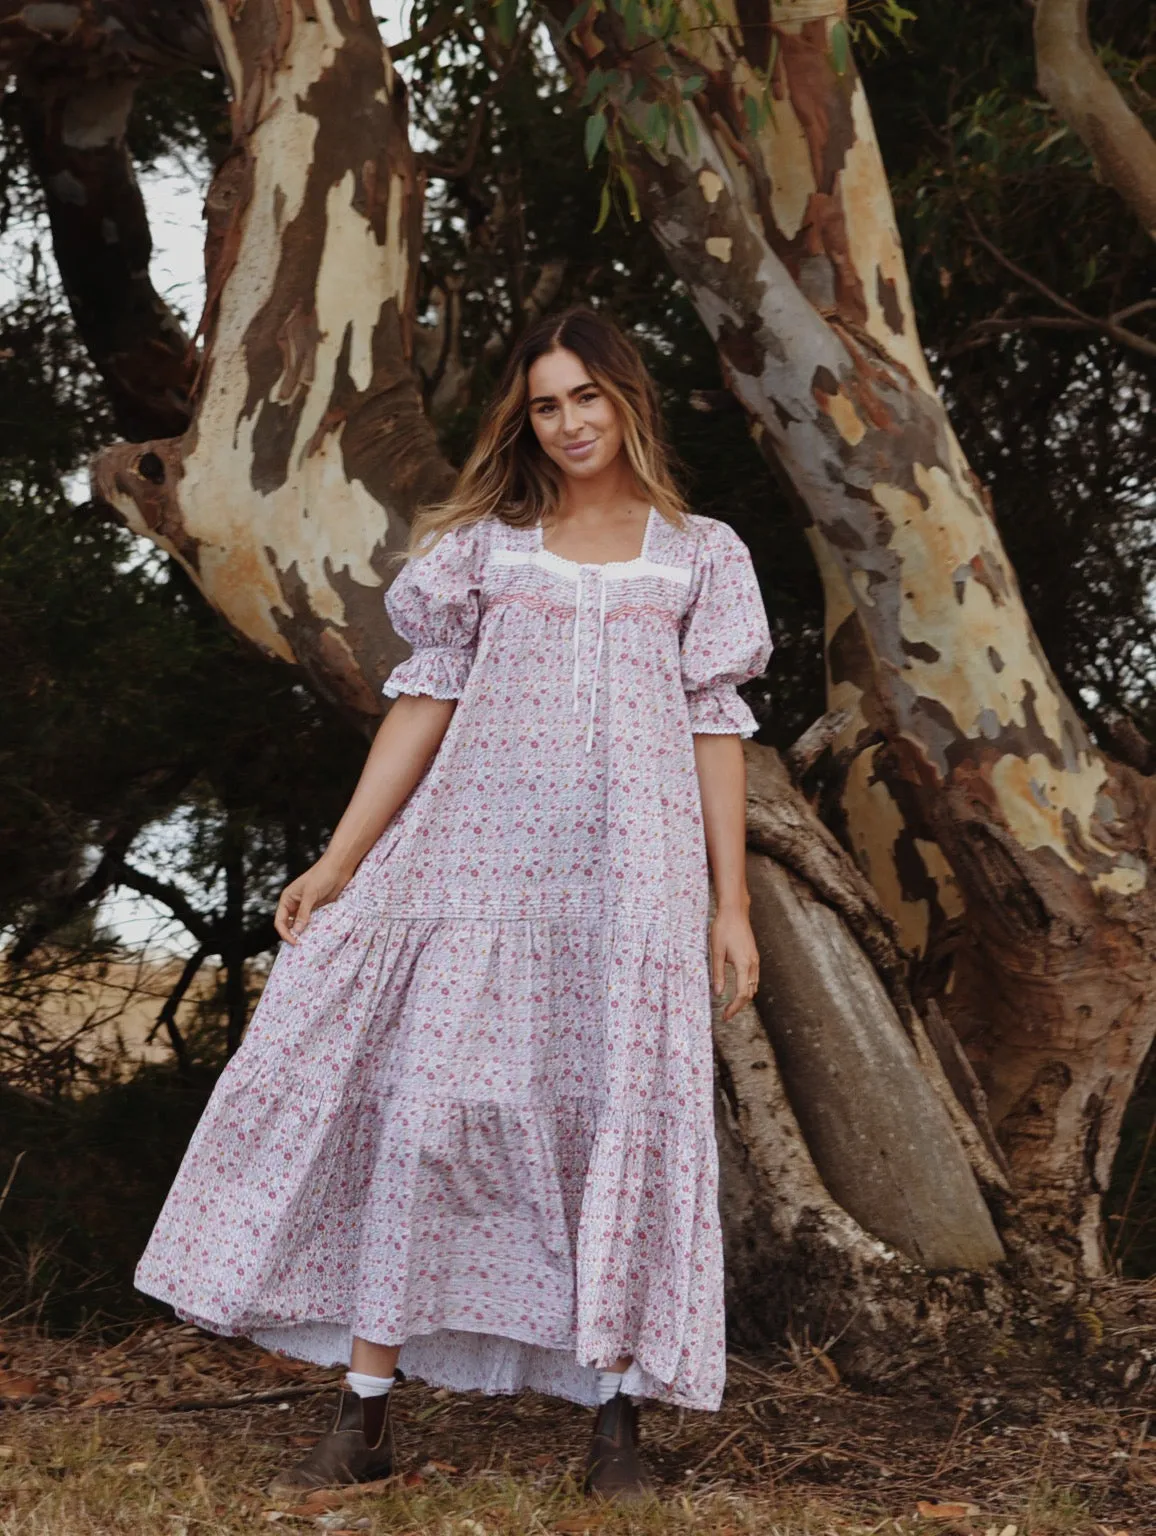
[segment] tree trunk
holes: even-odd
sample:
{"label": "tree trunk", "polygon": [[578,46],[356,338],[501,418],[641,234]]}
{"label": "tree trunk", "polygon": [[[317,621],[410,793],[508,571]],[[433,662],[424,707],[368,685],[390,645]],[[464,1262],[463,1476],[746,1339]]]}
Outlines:
{"label": "tree trunk", "polygon": [[407,136],[405,88],[388,63],[370,9],[327,0],[302,8],[255,0],[241,7],[211,0],[207,8],[231,87],[234,143],[209,192],[205,350],[189,430],[180,438],[109,448],[95,461],[94,486],[135,531],[147,535],[178,559],[232,627],[270,655],[300,664],[316,689],[370,729],[380,715],[380,681],[405,648],[390,641],[380,596],[416,505],[447,489],[453,473],[438,453],[412,368],[416,269],[421,229],[422,183]]}
{"label": "tree trunk", "polygon": [[[744,8],[709,26],[696,0],[684,0],[685,29],[672,45],[631,46],[617,17],[604,11],[558,45],[580,82],[593,66],[619,72],[607,108],[636,132],[622,137],[643,213],[717,343],[727,380],[746,410],[759,446],[794,488],[827,587],[830,707],[846,707],[886,740],[866,771],[889,792],[881,818],[868,795],[846,799],[852,842],[883,901],[899,921],[910,893],[894,877],[905,868],[938,890],[945,860],[962,896],[957,938],[939,997],[981,1079],[1018,1198],[1018,1218],[1007,1239],[1029,1267],[1070,1281],[1102,1272],[1099,1210],[1128,1097],[1155,1030],[1149,783],[1099,753],[1058,685],[1033,633],[982,487],[966,463],[920,352],[889,192],[861,83],[847,54],[845,19],[806,0]],[[690,93],[695,133],[643,147],[651,103],[671,91],[653,71],[669,63]],[[758,100],[763,68],[770,67],[775,110],[756,133],[744,108]]]}
{"label": "tree trunk", "polygon": [[1088,149],[1100,178],[1115,188],[1151,238],[1156,239],[1156,143],[1137,114],[1130,109],[1120,91],[1098,59],[1088,34],[1088,0],[1036,0],[1033,25],[1039,90]]}
{"label": "tree trunk", "polygon": [[210,35],[199,5],[180,0],[161,15],[137,15],[134,6],[110,3],[86,6],[83,26],[78,5],[41,5],[0,0],[0,62],[16,75],[15,116],[46,202],[61,279],[81,338],[104,381],[118,428],[133,440],[184,431],[197,360],[193,346],[148,279],[151,241],[145,209],[124,137],[137,82],[142,75],[213,65]]}

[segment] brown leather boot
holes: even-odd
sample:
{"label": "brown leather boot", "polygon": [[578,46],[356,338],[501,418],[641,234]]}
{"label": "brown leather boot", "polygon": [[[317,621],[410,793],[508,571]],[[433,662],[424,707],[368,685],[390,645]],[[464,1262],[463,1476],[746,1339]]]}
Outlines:
{"label": "brown leather boot", "polygon": [[394,1464],[394,1444],[390,1410],[392,1391],[381,1398],[363,1399],[350,1390],[342,1389],[333,1426],[297,1465],[279,1474],[270,1486],[270,1493],[277,1496],[299,1493],[315,1488],[345,1485],[371,1481],[391,1476]]}
{"label": "brown leather boot", "polygon": [[639,1455],[638,1442],[639,1407],[626,1394],[619,1392],[598,1409],[586,1465],[584,1491],[601,1499],[618,1502],[637,1502],[649,1497],[653,1491]]}

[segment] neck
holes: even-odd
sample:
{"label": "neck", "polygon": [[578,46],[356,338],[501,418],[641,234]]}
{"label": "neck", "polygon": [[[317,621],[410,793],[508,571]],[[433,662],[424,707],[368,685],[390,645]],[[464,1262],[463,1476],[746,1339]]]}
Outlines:
{"label": "neck", "polygon": [[561,488],[559,508],[556,515],[559,520],[574,520],[578,522],[597,522],[635,508],[646,499],[640,492],[632,472],[624,456],[620,455],[597,475],[581,478],[566,476]]}

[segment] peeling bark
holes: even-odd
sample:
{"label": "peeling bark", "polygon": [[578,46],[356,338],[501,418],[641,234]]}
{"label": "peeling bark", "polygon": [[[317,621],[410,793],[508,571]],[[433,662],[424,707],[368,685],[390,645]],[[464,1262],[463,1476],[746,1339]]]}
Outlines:
{"label": "peeling bark", "polygon": [[1098,60],[1088,33],[1088,0],[1036,0],[1033,26],[1039,90],[1089,151],[1101,180],[1115,188],[1151,238],[1156,239],[1156,144],[1140,118],[1127,104],[1117,86]]}
{"label": "peeling bark", "polygon": [[369,728],[380,712],[379,681],[405,650],[390,634],[381,602],[389,553],[403,544],[414,509],[445,490],[453,474],[438,452],[413,371],[413,317],[423,186],[407,137],[405,89],[392,70],[368,8],[348,8],[338,0],[301,8],[260,0],[238,7],[214,0],[207,7],[231,87],[234,143],[207,196],[205,357],[194,395],[194,421],[184,437],[108,449],[94,463],[94,488],[133,527],[176,557],[231,626],[271,656],[299,663],[319,691]]}
{"label": "peeling bark", "polygon": [[[845,708],[885,745],[855,758],[845,809],[857,855],[906,941],[956,931],[940,1003],[967,1046],[1019,1197],[1017,1252],[1025,1262],[1073,1276],[1100,1272],[1099,1207],[1128,1095],[1156,1029],[1149,785],[1098,752],[1055,679],[1030,625],[984,490],[967,464],[919,350],[890,197],[861,83],[852,64],[837,70],[830,42],[838,14],[803,1],[748,7],[707,27],[694,0],[685,0],[687,30],[671,58],[681,72],[707,77],[694,98],[695,134],[688,145],[671,132],[661,151],[629,150],[642,212],[718,346],[727,382],[748,413],[757,444],[795,490],[827,591],[830,709]],[[759,23],[778,38],[775,116],[756,138],[741,109],[752,86],[751,40]],[[615,19],[602,13],[583,47],[560,41],[563,57],[581,81],[595,56],[601,69],[638,67]],[[649,101],[621,89],[616,109],[642,129]]]}

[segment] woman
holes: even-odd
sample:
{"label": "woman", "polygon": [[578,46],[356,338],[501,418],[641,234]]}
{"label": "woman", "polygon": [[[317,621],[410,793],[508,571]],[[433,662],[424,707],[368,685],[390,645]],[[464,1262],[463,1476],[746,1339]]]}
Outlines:
{"label": "woman", "polygon": [[[608,320],[581,306],[535,324],[518,343],[450,499],[416,519],[408,559],[384,597],[394,628],[413,648],[383,687],[393,699],[349,806],[320,862],[285,888],[275,920],[283,945],[241,1048],[220,1078],[137,1272],[137,1284],[201,1325],[319,1363],[351,1365],[332,1431],[275,1485],[283,1490],[385,1476],[394,1465],[388,1407],[396,1368],[449,1388],[507,1392],[528,1387],[597,1406],[585,1486],[602,1497],[638,1497],[647,1485],[636,1442],[641,1397],[711,1411],[722,1398],[725,1353],[709,994],[735,972],[726,1018],[754,994],[759,966],[744,876],[745,781],[741,742],[757,725],[734,686],[764,671],[771,641],[748,550],[723,522],[686,513],[664,455],[656,392],[635,349]],[[708,932],[708,858],[718,905]]]}

